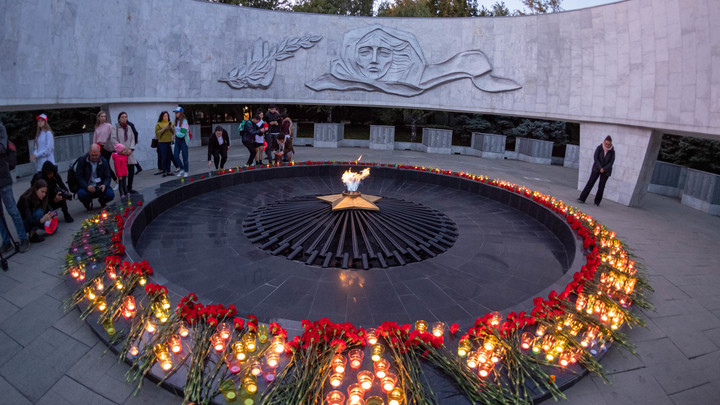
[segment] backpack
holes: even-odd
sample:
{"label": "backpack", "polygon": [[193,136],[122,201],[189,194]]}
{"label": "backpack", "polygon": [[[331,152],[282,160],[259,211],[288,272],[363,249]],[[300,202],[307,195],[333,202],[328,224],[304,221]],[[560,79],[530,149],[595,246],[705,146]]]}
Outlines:
{"label": "backpack", "polygon": [[67,184],[68,188],[71,193],[76,194],[79,189],[79,185],[76,172],[78,163],[80,162],[83,156],[78,158],[72,163],[68,169],[67,176]]}
{"label": "backpack", "polygon": [[7,153],[7,160],[9,168],[9,170],[14,170],[17,165],[17,151],[16,147],[14,143],[8,140]]}
{"label": "backpack", "polygon": [[244,143],[245,142],[249,141],[250,137],[250,135],[246,128],[246,124],[251,121],[243,120],[239,128],[239,134]]}

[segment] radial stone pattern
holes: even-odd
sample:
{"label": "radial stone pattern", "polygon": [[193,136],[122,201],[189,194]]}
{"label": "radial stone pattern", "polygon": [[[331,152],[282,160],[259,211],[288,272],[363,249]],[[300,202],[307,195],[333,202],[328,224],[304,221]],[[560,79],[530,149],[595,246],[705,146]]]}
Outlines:
{"label": "radial stone pattern", "polygon": [[290,259],[324,267],[361,268],[402,266],[409,262],[417,262],[434,257],[452,247],[458,235],[457,226],[444,214],[424,206],[403,200],[384,198],[377,202],[378,211],[355,209],[333,211],[330,203],[320,200],[314,196],[303,196],[272,203],[255,210],[243,223],[243,231],[253,243],[261,243],[261,248],[275,255],[282,255]]}

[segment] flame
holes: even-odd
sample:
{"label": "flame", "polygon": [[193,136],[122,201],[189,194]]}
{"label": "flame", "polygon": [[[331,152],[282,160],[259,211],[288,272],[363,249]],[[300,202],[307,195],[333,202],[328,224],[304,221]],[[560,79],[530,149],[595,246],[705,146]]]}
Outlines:
{"label": "flame", "polygon": [[366,168],[358,173],[352,172],[352,170],[350,169],[344,172],[342,176],[342,181],[346,186],[347,190],[352,192],[357,190],[361,180],[370,175],[370,168]]}

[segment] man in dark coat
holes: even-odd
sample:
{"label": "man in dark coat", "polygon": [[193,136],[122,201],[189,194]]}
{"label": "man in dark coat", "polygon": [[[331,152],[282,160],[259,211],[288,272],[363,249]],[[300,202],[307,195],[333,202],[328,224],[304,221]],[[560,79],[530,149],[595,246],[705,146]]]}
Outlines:
{"label": "man in dark coat", "polygon": [[[22,218],[15,201],[12,190],[12,182],[11,170],[8,160],[8,136],[5,128],[0,120],[0,197],[3,201],[0,204],[0,215],[4,215],[2,208],[3,203],[11,217],[17,233],[19,241],[19,246],[18,251],[22,253],[26,252],[30,247],[28,236],[25,230]],[[3,241],[1,252],[3,256],[15,250],[15,246],[11,242],[10,233],[4,220],[0,220],[0,235]]]}
{"label": "man in dark coat", "polygon": [[596,149],[594,155],[594,161],[590,177],[577,201],[581,203],[584,203],[598,178],[600,179],[597,192],[594,199],[595,206],[599,206],[603,196],[605,185],[612,172],[612,168],[615,158],[615,152],[612,143],[612,138],[608,135],[603,142]]}
{"label": "man in dark coat", "polygon": [[58,173],[58,167],[48,160],[42,165],[42,170],[34,175],[31,181],[31,185],[35,183],[38,179],[42,179],[46,181],[48,185],[48,190],[47,192],[49,204],[54,210],[61,209],[65,220],[68,224],[74,221],[68,210],[67,201],[72,199],[72,195]]}
{"label": "man in dark coat", "polygon": [[90,148],[89,153],[83,156],[77,166],[76,173],[79,188],[78,193],[78,198],[89,212],[93,207],[92,199],[98,198],[101,207],[105,207],[108,202],[114,199],[114,192],[110,186],[111,182],[111,174],[109,164],[100,154],[100,146],[94,143]]}

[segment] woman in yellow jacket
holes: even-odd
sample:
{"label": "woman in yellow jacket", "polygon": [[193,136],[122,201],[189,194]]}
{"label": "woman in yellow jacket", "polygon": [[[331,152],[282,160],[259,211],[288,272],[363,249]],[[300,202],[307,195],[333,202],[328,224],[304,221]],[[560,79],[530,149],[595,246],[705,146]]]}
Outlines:
{"label": "woman in yellow jacket", "polygon": [[173,125],[169,118],[169,112],[164,111],[161,112],[155,128],[155,135],[158,140],[158,150],[160,151],[161,159],[161,169],[163,172],[163,177],[173,174],[170,170],[170,165],[172,153],[171,150],[171,144],[175,130]]}

